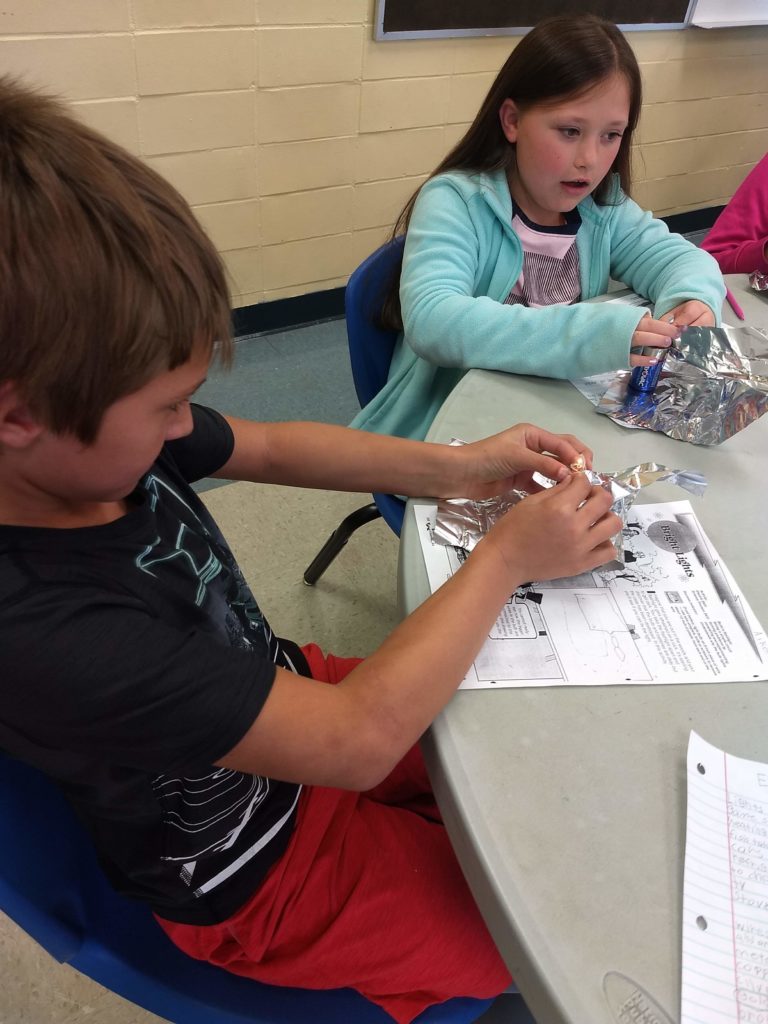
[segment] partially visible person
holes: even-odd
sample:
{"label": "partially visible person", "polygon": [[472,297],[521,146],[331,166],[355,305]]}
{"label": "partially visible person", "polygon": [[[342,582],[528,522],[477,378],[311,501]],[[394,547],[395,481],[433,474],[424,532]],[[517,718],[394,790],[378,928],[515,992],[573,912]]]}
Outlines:
{"label": "partially visible person", "polygon": [[[508,598],[525,581],[583,573],[616,556],[610,539],[621,526],[608,493],[568,466],[593,455],[578,439],[523,425],[462,447],[428,444],[313,423],[263,423],[229,418],[191,402],[215,354],[231,354],[229,304],[222,262],[181,196],[152,169],[77,121],[54,101],[0,77],[0,749],[39,768],[59,786],[87,828],[113,887],[152,908],[164,932],[189,955],[266,983],[318,989],[351,986],[406,1024],[430,1005],[457,996],[492,997],[507,989],[511,979],[465,883],[430,788],[416,741],[452,696]],[[206,476],[313,487],[483,498],[515,486],[535,491],[534,471],[558,479],[558,486],[532,494],[498,522],[454,575],[364,660],[324,655],[315,645],[299,646],[271,630],[223,535],[190,483]],[[260,579],[264,592],[280,586],[280,579]]]}
{"label": "partially visible person", "polygon": [[761,272],[768,273],[768,153],[767,152],[744,180],[717,219],[700,247],[713,255],[724,274]]}
{"label": "partially visible person", "polygon": [[[353,427],[422,439],[446,397],[469,367],[560,378],[571,378],[655,362],[685,325],[715,325],[725,293],[716,261],[631,201],[630,146],[641,108],[641,74],[631,46],[616,25],[596,17],[563,15],[542,21],[519,42],[500,71],[469,130],[403,210],[394,231],[406,234],[401,278],[394,284],[384,324],[404,332],[396,347],[387,384],[353,421]],[[608,290],[610,278],[622,282],[650,301],[653,316],[632,305],[584,303]]]}

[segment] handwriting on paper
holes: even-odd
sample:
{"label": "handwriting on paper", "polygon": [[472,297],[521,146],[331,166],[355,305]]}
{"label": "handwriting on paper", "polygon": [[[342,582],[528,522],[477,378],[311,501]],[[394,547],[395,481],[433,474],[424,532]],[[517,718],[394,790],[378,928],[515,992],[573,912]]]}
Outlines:
{"label": "handwriting on paper", "polygon": [[713,747],[692,731],[688,751],[688,803],[683,911],[681,1024],[768,1024],[768,765],[732,756]]}

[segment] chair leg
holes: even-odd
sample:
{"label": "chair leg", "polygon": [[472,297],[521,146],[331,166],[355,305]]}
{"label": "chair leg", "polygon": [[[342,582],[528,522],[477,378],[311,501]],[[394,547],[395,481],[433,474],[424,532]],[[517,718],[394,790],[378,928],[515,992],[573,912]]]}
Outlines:
{"label": "chair leg", "polygon": [[306,570],[302,577],[306,585],[314,585],[345,545],[351,536],[357,529],[382,515],[374,502],[356,510],[344,518],[327,540],[317,555]]}

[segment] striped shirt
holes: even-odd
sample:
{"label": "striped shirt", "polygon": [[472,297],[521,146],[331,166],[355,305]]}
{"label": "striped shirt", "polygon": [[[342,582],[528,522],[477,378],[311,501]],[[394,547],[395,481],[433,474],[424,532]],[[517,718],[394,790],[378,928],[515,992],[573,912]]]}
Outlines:
{"label": "striped shirt", "polygon": [[557,304],[570,304],[580,300],[581,294],[578,251],[575,242],[581,219],[579,212],[575,209],[565,214],[566,223],[560,226],[541,226],[530,221],[513,201],[512,226],[519,238],[523,249],[523,266],[520,276],[505,300],[505,304],[520,304],[534,308]]}

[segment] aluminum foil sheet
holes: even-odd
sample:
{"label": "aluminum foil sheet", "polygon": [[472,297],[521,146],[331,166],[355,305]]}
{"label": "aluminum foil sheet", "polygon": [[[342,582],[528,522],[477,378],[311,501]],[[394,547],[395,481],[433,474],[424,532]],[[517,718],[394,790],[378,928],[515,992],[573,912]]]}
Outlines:
{"label": "aluminum foil sheet", "polygon": [[768,410],[768,338],[762,331],[748,326],[723,328],[683,327],[680,337],[668,354],[662,375],[653,393],[638,394],[628,388],[630,371],[620,371],[595,408],[623,426],[656,430],[676,439],[707,446],[720,444],[756,420]]}
{"label": "aluminum foil sheet", "polygon": [[768,274],[758,271],[754,271],[749,276],[750,285],[754,290],[768,292]]}
{"label": "aluminum foil sheet", "polygon": [[[434,540],[442,544],[455,546],[471,551],[499,518],[528,495],[527,491],[513,489],[493,498],[479,501],[471,499],[443,499],[439,501],[432,533]],[[627,514],[641,489],[651,484],[663,481],[678,485],[690,493],[697,495],[703,494],[706,487],[706,479],[700,474],[692,471],[672,470],[653,462],[648,462],[614,473],[601,473],[591,470],[583,470],[591,483],[608,490],[612,498],[611,510],[620,516],[626,526]],[[620,532],[612,538],[617,553],[616,563],[623,565],[623,538]],[[534,481],[543,487],[554,487],[554,481],[535,473]]]}

